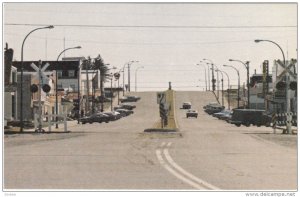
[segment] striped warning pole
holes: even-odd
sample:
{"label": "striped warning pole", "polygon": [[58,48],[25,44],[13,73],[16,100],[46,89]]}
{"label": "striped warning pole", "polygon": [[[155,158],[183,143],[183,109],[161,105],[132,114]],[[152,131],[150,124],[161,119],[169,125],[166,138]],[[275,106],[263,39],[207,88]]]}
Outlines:
{"label": "striped warning pole", "polygon": [[276,121],[277,117],[276,119],[276,114],[277,113],[273,112],[272,117],[272,122],[273,132],[275,135],[276,131]]}

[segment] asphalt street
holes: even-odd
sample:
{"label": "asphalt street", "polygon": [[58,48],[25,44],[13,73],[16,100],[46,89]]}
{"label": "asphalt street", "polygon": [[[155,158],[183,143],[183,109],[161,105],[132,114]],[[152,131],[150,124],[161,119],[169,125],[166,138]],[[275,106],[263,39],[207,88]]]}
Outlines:
{"label": "asphalt street", "polygon": [[[202,92],[176,92],[176,114],[179,130],[179,134],[143,133],[144,129],[152,127],[159,119],[158,105],[155,92],[135,93],[143,98],[136,103],[137,107],[132,115],[114,122],[77,125],[70,127],[71,133],[9,135],[4,137],[4,189],[59,189],[74,190],[78,189],[113,190],[297,190],[297,151],[295,147],[287,146],[262,138],[258,134],[271,133],[271,129],[264,127],[236,127],[212,117],[203,112],[202,107],[207,103],[215,100],[213,94]],[[186,118],[184,110],[180,109],[181,103],[189,100],[194,108],[200,112],[198,118]]]}

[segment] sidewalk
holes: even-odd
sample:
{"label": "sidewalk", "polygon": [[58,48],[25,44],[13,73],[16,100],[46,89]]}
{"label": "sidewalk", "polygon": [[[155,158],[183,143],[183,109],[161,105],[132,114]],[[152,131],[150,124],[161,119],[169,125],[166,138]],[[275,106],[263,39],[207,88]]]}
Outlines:
{"label": "sidewalk", "polygon": [[[65,132],[64,129],[64,124],[58,124],[58,128],[56,129],[54,123],[51,127],[51,132],[49,132],[49,128],[48,125],[46,125],[42,127],[45,131],[45,133],[63,133],[67,133],[71,132],[71,129],[77,126],[78,126],[77,120],[73,120],[71,121],[67,121],[67,131]],[[19,127],[13,127],[9,129],[4,129],[4,134],[21,134],[20,129]],[[31,128],[29,129],[24,129],[22,134],[25,134],[36,133],[35,130],[35,128]]]}

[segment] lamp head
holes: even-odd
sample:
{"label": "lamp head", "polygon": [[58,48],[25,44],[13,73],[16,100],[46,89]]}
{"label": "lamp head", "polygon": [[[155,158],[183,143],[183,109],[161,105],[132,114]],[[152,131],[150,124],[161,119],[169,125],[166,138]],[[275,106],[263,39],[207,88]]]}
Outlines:
{"label": "lamp head", "polygon": [[235,61],[233,59],[229,59],[229,61]]}
{"label": "lamp head", "polygon": [[74,48],[78,49],[81,49],[83,47],[80,46],[78,46]]}
{"label": "lamp head", "polygon": [[255,40],[253,41],[257,43],[258,43],[262,41],[262,40],[257,39]]}
{"label": "lamp head", "polygon": [[46,28],[52,29],[55,27],[52,25],[51,25]]}

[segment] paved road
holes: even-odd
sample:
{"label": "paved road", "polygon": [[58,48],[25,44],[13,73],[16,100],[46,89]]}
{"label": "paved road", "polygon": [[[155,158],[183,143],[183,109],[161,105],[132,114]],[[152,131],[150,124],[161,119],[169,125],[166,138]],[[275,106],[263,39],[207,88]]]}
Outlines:
{"label": "paved road", "polygon": [[[156,93],[149,93],[137,93],[143,98],[137,104],[135,114],[115,122],[108,123],[80,125],[73,127],[71,134],[64,134],[12,135],[4,138],[4,188],[9,189],[128,189],[158,190],[163,189],[206,189],[242,190],[259,189],[297,189],[297,154],[296,149],[276,144],[262,139],[253,134],[264,132],[265,128],[242,127],[238,128],[215,119],[202,112],[202,106],[215,98],[210,93],[190,92],[176,92],[177,119],[180,127],[180,134],[145,134],[142,130],[153,126],[158,119],[158,107],[156,103]],[[190,101],[200,113],[198,119],[186,119],[184,110],[178,109],[183,101]]]}

